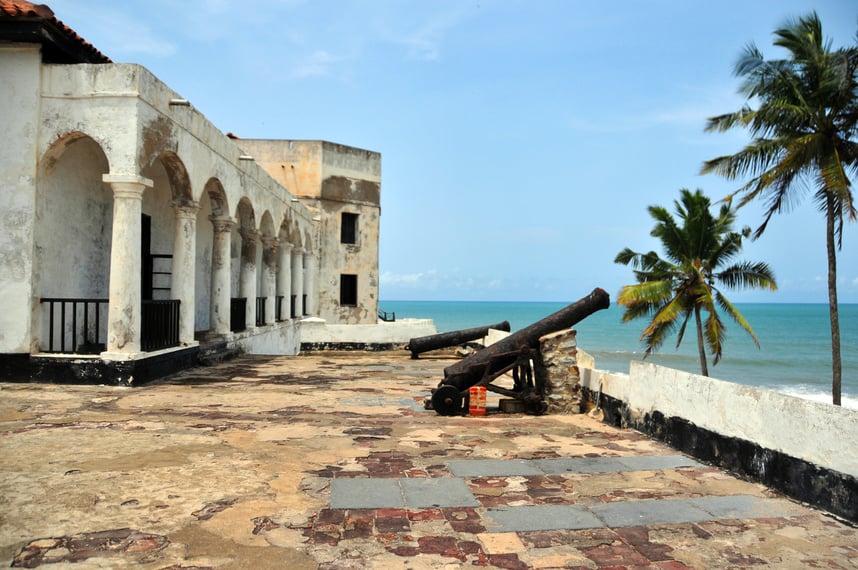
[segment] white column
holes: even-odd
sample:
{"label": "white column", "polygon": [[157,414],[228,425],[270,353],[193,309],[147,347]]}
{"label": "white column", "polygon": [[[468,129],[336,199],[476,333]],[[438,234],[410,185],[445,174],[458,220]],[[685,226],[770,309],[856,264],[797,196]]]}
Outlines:
{"label": "white column", "polygon": [[316,264],[316,257],[311,253],[305,253],[303,257],[304,267],[304,292],[306,300],[304,311],[305,314],[312,316],[316,314],[315,282]]}
{"label": "white column", "polygon": [[265,298],[265,324],[268,325],[275,323],[276,293],[277,259],[277,250],[278,242],[277,238],[262,237],[262,243],[263,249],[262,256],[263,260],[262,275],[262,294]]}
{"label": "white column", "polygon": [[303,315],[303,250],[297,247],[292,250],[291,264],[292,272],[292,295],[295,296],[295,317],[300,319]]}
{"label": "white column", "polygon": [[281,309],[281,320],[288,320],[291,316],[291,252],[292,246],[289,242],[280,243],[277,278],[277,295],[283,298]]}
{"label": "white column", "polygon": [[190,201],[182,202],[174,201],[173,205],[176,215],[171,276],[171,298],[180,300],[179,315],[179,340],[181,344],[186,346],[194,344],[195,318],[196,217],[199,209],[199,203]]}
{"label": "white column", "polygon": [[111,186],[113,193],[113,207],[112,240],[110,256],[110,272],[108,318],[106,352],[102,354],[105,359],[121,360],[140,353],[141,327],[141,279],[142,199],[144,190],[153,186],[152,180],[133,175],[119,175],[103,174],[103,181]]}
{"label": "white column", "polygon": [[256,254],[256,246],[259,235],[255,231],[243,229],[239,232],[242,238],[240,277],[240,295],[246,299],[246,326],[248,329],[256,326],[256,299],[257,295]]}
{"label": "white column", "polygon": [[222,335],[230,332],[231,318],[231,233],[236,224],[229,217],[221,218],[213,216],[209,218],[213,225],[213,237],[211,277],[210,312],[210,328],[213,333]]}

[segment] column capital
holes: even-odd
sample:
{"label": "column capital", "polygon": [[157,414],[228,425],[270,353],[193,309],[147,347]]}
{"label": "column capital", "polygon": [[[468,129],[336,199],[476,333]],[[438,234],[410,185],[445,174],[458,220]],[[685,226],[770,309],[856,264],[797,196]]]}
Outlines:
{"label": "column capital", "polygon": [[196,201],[184,199],[178,199],[170,202],[171,206],[176,210],[177,216],[191,217],[195,217],[200,208],[200,203]]}
{"label": "column capital", "polygon": [[299,246],[293,246],[292,253],[294,255],[301,255],[304,253],[304,249]]}
{"label": "column capital", "polygon": [[248,229],[242,228],[239,229],[239,233],[243,240],[252,242],[256,242],[259,237],[259,232],[253,229]]}
{"label": "column capital", "polygon": [[115,197],[120,197],[134,199],[142,199],[142,195],[146,188],[151,188],[154,184],[152,180],[141,176],[106,173],[102,175],[102,181],[110,185]]}
{"label": "column capital", "polygon": [[227,216],[223,217],[213,215],[208,218],[212,223],[215,233],[224,233],[231,232],[236,225],[236,222],[231,218]]}
{"label": "column capital", "polygon": [[285,241],[280,241],[279,246],[286,252],[291,252],[293,245],[292,243]]}

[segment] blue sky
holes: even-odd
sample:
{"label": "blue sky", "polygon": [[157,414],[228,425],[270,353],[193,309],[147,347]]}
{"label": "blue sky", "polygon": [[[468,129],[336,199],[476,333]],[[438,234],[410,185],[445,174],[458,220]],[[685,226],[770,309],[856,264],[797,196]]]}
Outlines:
{"label": "blue sky", "polygon": [[[589,2],[574,0],[262,0],[244,3],[227,0],[55,0],[49,3],[57,17],[115,61],[140,63],[201,110],[220,130],[248,138],[321,139],[377,151],[383,156],[380,262],[381,300],[459,300],[574,301],[599,286],[615,297],[622,285],[633,281],[631,270],[612,261],[626,245],[640,252],[655,248],[647,205],[671,206],[681,188],[700,188],[716,200],[741,184],[699,174],[702,161],[740,149],[748,140],[744,133],[706,134],[705,118],[741,107],[733,66],[745,44],[755,42],[770,59],[783,55],[771,45],[772,31],[789,19],[816,9],[835,48],[854,43],[858,22],[858,5],[848,0],[633,1]],[[761,240],[747,243],[741,259],[769,262],[779,280],[779,292],[732,292],[730,298],[738,302],[827,303],[824,219],[808,195],[792,213],[776,217]],[[858,223],[850,223],[845,233],[838,264],[840,302],[858,303]],[[763,217],[759,206],[742,209],[738,224],[756,227]]]}

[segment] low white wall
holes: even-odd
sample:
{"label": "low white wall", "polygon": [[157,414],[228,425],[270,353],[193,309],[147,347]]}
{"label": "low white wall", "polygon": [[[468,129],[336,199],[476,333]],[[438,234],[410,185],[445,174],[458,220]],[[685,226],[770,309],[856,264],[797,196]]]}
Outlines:
{"label": "low white wall", "polygon": [[248,354],[271,355],[297,355],[300,351],[300,333],[301,325],[291,322],[283,322],[236,333],[229,345],[237,347]]}
{"label": "low white wall", "polygon": [[668,417],[679,417],[718,434],[743,439],[829,469],[858,477],[858,456],[855,452],[855,443],[858,439],[858,411],[790,396],[771,390],[755,388],[693,374],[640,361],[632,361],[629,375],[584,368],[580,368],[582,385],[594,392],[601,392],[625,403],[633,414],[645,414],[657,411]]}
{"label": "low white wall", "polygon": [[309,318],[301,321],[300,343],[349,343],[372,344],[407,344],[411,338],[437,334],[433,319],[401,319],[394,322],[379,322],[375,324],[359,325],[361,324],[350,325],[328,324],[323,319]]}

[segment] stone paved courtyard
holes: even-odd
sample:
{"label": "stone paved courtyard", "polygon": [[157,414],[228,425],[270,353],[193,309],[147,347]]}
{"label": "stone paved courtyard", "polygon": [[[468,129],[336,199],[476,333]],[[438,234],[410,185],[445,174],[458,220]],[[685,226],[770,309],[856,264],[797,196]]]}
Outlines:
{"label": "stone paved courtyard", "polygon": [[835,519],[696,461],[634,431],[615,429],[585,415],[540,417],[492,411],[486,417],[444,417],[423,409],[422,402],[452,360],[424,358],[412,361],[405,352],[321,353],[296,357],[245,356],[217,366],[196,369],[138,388],[12,384],[0,385],[0,565],[36,568],[266,569],[271,568],[702,568],[858,568],[858,530]]}

